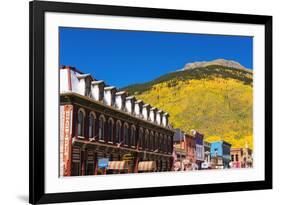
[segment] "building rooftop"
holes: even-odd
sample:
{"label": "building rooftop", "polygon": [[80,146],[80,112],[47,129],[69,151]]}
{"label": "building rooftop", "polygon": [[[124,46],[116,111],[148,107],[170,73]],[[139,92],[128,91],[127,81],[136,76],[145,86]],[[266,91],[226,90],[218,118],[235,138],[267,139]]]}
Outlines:
{"label": "building rooftop", "polygon": [[112,90],[117,88],[114,86],[107,86],[109,87],[105,87],[104,90]]}
{"label": "building rooftop", "polygon": [[135,99],[135,96],[130,96],[126,97],[126,101],[127,100]]}
{"label": "building rooftop", "polygon": [[143,101],[141,100],[136,100],[135,104],[136,103],[143,103]]}
{"label": "building rooftop", "polygon": [[[134,103],[140,103],[145,104],[142,106],[156,111],[159,109],[155,107],[153,107],[149,104],[146,103],[141,100],[135,98],[135,96],[126,96],[129,94],[124,90],[119,90],[114,86],[106,85],[104,81],[95,79],[88,73],[86,74],[80,71],[74,67],[68,66],[64,66],[60,67],[61,70],[66,69],[68,69],[72,71],[67,73],[69,74],[65,74],[68,72],[63,72],[62,74],[66,76],[70,74],[71,75],[70,79],[70,85],[68,84],[63,86],[59,86],[61,87],[60,91],[61,93],[68,92],[75,92],[81,95],[84,95],[86,89],[90,89],[90,92],[93,92],[91,86],[88,87],[83,84],[83,86],[80,86],[80,80],[87,78],[91,78],[90,84],[94,85],[98,85],[100,84],[104,85],[98,89],[109,90],[113,90],[114,88],[117,92],[115,94],[116,96],[123,95],[126,97],[126,100],[130,100],[134,99],[137,101]],[[162,113],[161,118],[165,120],[165,124],[163,121],[163,125],[161,122],[154,120],[153,122],[166,127],[170,129],[172,129],[171,125],[168,122],[168,118],[169,114],[168,113],[161,110],[157,111]],[[96,95],[94,94],[90,95],[85,96],[91,98]],[[64,82],[69,83],[69,80],[64,80],[59,82]],[[59,76],[62,78],[62,75]],[[86,81],[86,83],[90,83],[88,82]],[[64,89],[66,90],[62,90],[62,88]],[[114,106],[115,108],[115,105],[111,105]],[[94,99],[96,99],[95,96]],[[84,89],[83,91],[81,90]]]}
{"label": "building rooftop", "polygon": [[126,94],[126,91],[120,91],[115,94],[117,95],[121,95]]}
{"label": "building rooftop", "polygon": [[92,81],[91,84],[104,84],[104,81],[103,80],[100,80],[96,81]]}
{"label": "building rooftop", "polygon": [[226,144],[230,146],[232,145],[230,143],[223,140],[218,140],[220,141],[215,141],[210,144],[220,143],[222,144]]}
{"label": "building rooftop", "polygon": [[151,107],[151,105],[149,104],[144,104],[143,107]]}

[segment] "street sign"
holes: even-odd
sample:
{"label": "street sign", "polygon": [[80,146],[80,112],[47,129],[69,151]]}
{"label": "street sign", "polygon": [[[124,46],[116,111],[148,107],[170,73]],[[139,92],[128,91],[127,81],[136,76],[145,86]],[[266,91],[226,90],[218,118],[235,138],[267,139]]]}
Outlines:
{"label": "street sign", "polygon": [[109,163],[109,159],[107,158],[101,158],[99,159],[98,160],[98,168],[107,168]]}

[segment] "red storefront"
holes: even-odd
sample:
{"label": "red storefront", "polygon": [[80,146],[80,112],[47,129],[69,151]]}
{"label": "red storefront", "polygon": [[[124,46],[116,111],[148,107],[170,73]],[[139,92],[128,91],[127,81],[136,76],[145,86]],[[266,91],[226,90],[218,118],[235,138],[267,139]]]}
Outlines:
{"label": "red storefront", "polygon": [[189,165],[187,166],[192,167],[193,164],[196,163],[196,155],[195,146],[196,148],[195,138],[192,136],[188,134],[185,135],[186,143],[186,155]]}
{"label": "red storefront", "polygon": [[[60,126],[60,161],[61,163],[60,168],[62,176],[91,175],[142,172],[144,168],[146,171],[170,171],[172,168],[172,142],[173,130],[138,118],[95,101],[87,98],[76,93],[65,93],[60,95],[60,117],[61,121]],[[98,161],[102,158],[108,159],[109,163],[107,169],[102,169],[98,167]],[[130,156],[129,159],[123,157]],[[141,166],[138,164],[142,162]]]}

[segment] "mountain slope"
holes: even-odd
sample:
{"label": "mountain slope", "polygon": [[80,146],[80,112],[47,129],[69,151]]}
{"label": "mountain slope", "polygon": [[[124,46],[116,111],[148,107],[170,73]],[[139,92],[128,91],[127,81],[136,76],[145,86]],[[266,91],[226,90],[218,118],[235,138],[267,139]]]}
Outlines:
{"label": "mountain slope", "polygon": [[173,82],[176,80],[188,81],[189,80],[196,79],[200,80],[201,79],[211,79],[215,77],[217,77],[225,79],[235,79],[240,81],[246,84],[252,84],[253,76],[252,78],[252,73],[250,70],[246,70],[227,67],[223,66],[215,65],[209,65],[211,66],[203,67],[198,67],[196,68],[183,70],[166,74],[146,83],[139,84],[135,84],[122,88],[123,90],[127,90],[130,94],[134,94],[141,93],[148,90],[152,88],[153,85],[164,82],[170,81],[170,86],[173,86]]}
{"label": "mountain slope", "polygon": [[125,88],[130,94],[134,94],[138,99],[142,99],[147,103],[164,110],[170,113],[170,121],[175,128],[180,128],[188,133],[191,129],[195,129],[204,134],[208,141],[213,141],[221,139],[227,140],[235,147],[242,147],[247,143],[252,148],[252,134],[253,124],[252,119],[253,109],[252,105],[253,101],[252,95],[253,91],[252,84],[253,77],[251,72],[246,69],[232,68],[219,65],[209,65],[211,66],[193,68],[167,74],[147,83],[133,85]]}
{"label": "mountain slope", "polygon": [[218,59],[211,61],[207,61],[195,62],[186,64],[182,70],[192,69],[195,68],[202,67],[206,67],[212,65],[228,67],[236,69],[244,70],[250,72],[252,72],[251,71],[243,66],[239,63],[235,61],[228,60],[222,59]]}

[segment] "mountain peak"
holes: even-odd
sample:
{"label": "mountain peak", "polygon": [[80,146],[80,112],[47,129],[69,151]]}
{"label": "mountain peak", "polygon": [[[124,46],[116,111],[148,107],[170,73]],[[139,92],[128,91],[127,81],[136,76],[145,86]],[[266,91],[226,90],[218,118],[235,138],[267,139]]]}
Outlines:
{"label": "mountain peak", "polygon": [[235,61],[231,60],[221,59],[216,59],[212,61],[201,61],[199,62],[187,63],[182,70],[187,70],[196,68],[201,67],[205,67],[213,65],[217,65],[222,66],[233,68],[245,70],[250,71],[249,69],[243,66],[239,63]]}

